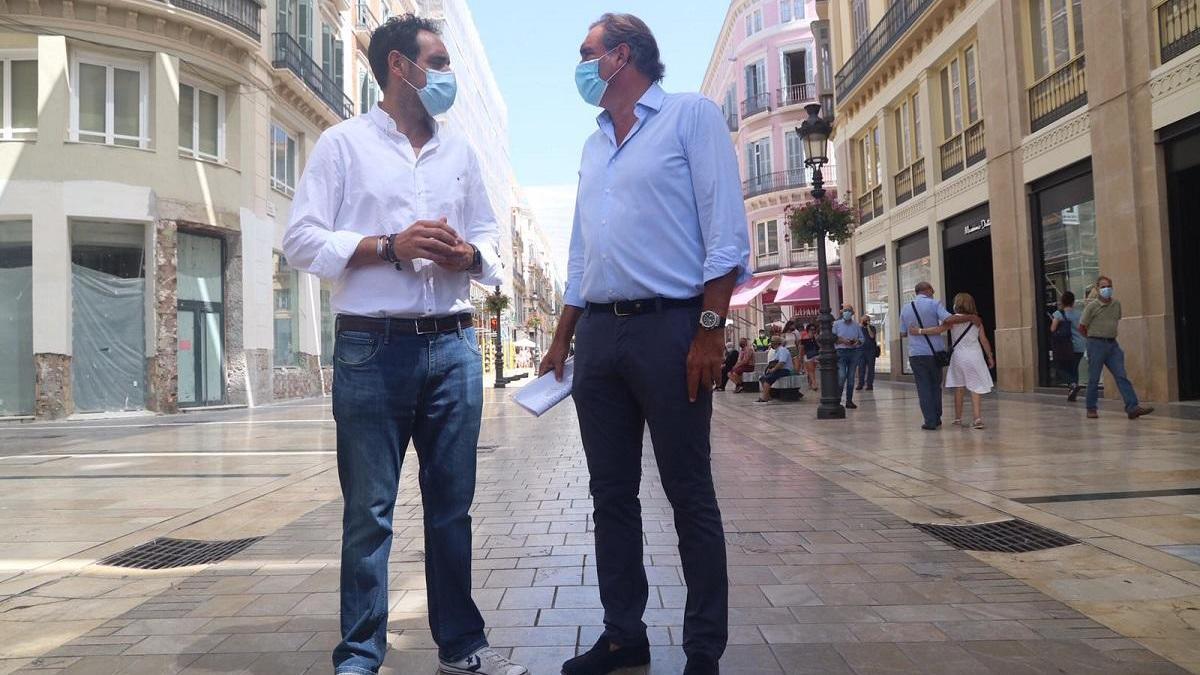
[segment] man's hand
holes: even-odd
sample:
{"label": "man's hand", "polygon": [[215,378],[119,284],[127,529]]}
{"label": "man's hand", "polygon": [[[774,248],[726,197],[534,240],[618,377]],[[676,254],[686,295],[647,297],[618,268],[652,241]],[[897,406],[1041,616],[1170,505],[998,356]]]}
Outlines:
{"label": "man's hand", "polygon": [[911,324],[907,333],[911,336],[919,336],[921,330],[919,326],[915,324]]}
{"label": "man's hand", "polygon": [[711,390],[720,377],[723,361],[724,331],[699,329],[691,345],[687,358],[687,382],[689,402],[695,402],[703,389]]}
{"label": "man's hand", "polygon": [[460,261],[461,246],[465,245],[454,230],[449,226],[444,217],[438,220],[419,220],[395,236],[394,243],[394,252],[397,258],[412,260],[420,258],[427,259],[443,266],[453,265]]}
{"label": "man's hand", "polygon": [[538,375],[539,377],[549,372],[553,371],[557,381],[561,382],[563,378],[564,363],[568,355],[569,348],[565,345],[561,345],[555,342],[551,346],[543,358],[538,369]]}
{"label": "man's hand", "polygon": [[453,252],[447,261],[443,262],[436,262],[439,266],[445,269],[456,272],[463,272],[469,270],[472,266],[474,262],[474,253],[475,249],[468,242],[463,242],[454,247]]}

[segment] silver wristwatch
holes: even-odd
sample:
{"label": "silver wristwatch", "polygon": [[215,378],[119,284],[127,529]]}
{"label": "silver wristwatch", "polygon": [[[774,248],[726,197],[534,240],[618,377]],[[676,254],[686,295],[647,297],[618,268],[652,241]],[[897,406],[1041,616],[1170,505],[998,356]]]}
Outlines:
{"label": "silver wristwatch", "polygon": [[714,311],[710,310],[705,310],[700,314],[699,321],[700,327],[706,330],[715,330],[725,327],[726,319]]}

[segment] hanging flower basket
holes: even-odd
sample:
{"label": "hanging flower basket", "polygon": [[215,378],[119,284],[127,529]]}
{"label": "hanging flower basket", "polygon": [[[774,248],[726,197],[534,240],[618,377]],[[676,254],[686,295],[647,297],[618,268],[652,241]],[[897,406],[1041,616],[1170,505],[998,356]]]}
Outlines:
{"label": "hanging flower basket", "polygon": [[510,301],[509,297],[500,292],[496,292],[487,295],[484,305],[489,314],[498,314],[503,312],[509,307]]}
{"label": "hanging flower basket", "polygon": [[811,244],[827,236],[831,240],[839,244],[846,242],[852,236],[856,220],[856,216],[851,206],[835,200],[821,199],[799,206],[790,205],[785,208],[785,219],[795,241]]}

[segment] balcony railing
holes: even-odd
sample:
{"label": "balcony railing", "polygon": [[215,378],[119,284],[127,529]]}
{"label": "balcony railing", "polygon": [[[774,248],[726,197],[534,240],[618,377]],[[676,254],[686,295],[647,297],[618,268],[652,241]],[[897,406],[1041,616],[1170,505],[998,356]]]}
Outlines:
{"label": "balcony railing", "polygon": [[1031,132],[1041,129],[1081,107],[1087,104],[1085,57],[1080,55],[1057,70],[1044,77],[1029,89],[1029,100],[1031,124]]}
{"label": "balcony railing", "polygon": [[1157,7],[1159,35],[1160,59],[1164,64],[1200,44],[1200,0],[1167,0]]}
{"label": "balcony railing", "polygon": [[939,150],[941,174],[943,181],[963,171],[986,157],[986,150],[984,140],[984,124],[981,119],[963,132],[949,139],[941,145]]}
{"label": "balcony railing", "polygon": [[782,107],[813,102],[817,101],[817,89],[815,83],[802,83],[784,87],[777,90],[777,106]]}
{"label": "balcony railing", "polygon": [[369,3],[364,0],[360,0],[357,4],[357,16],[355,25],[355,29],[372,33],[379,27],[379,21],[370,8]]}
{"label": "balcony railing", "polygon": [[747,180],[743,181],[743,188],[744,198],[749,198],[759,195],[779,190],[802,187],[806,184],[805,169],[799,168],[779,172],[775,172],[752,177]]}
{"label": "balcony railing", "polygon": [[780,268],[780,255],[777,251],[776,253],[758,254],[755,259],[755,271],[759,272],[776,270]]}
{"label": "balcony railing", "polygon": [[302,48],[296,39],[288,33],[275,33],[273,67],[278,68],[286,68],[298,76],[309,88],[315,94],[343,119],[348,119],[354,115],[354,106],[350,98],[346,96],[332,75],[324,71]]}
{"label": "balcony railing", "polygon": [[889,51],[917,20],[937,0],[893,0],[883,17],[835,76],[835,88],[838,99],[845,100],[871,69]]}
{"label": "balcony railing", "polygon": [[793,242],[793,247],[789,249],[785,267],[813,267],[817,266],[818,258],[818,254],[815,247],[802,243],[797,248]]}
{"label": "balcony railing", "polygon": [[760,93],[752,95],[742,102],[742,118],[744,119],[751,116],[770,109],[770,96],[769,92]]}
{"label": "balcony railing", "polygon": [[925,160],[921,158],[901,171],[894,178],[894,182],[897,206],[924,192],[926,188],[925,169]]}
{"label": "balcony railing", "polygon": [[861,223],[865,223],[883,214],[883,199],[882,186],[876,186],[870,191],[860,196],[858,200],[859,214]]}
{"label": "balcony railing", "polygon": [[260,21],[261,5],[254,0],[172,0],[170,4],[189,11],[206,16],[237,30],[257,40],[260,40]]}

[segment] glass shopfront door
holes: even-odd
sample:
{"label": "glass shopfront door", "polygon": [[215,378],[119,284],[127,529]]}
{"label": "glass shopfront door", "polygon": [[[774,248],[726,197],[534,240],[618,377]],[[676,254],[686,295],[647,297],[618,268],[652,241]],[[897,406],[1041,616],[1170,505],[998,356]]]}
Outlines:
{"label": "glass shopfront door", "polygon": [[177,305],[178,402],[180,406],[218,405],[224,402],[225,396],[224,376],[223,243],[219,238],[182,233],[178,236]]}
{"label": "glass shopfront door", "polygon": [[887,272],[886,249],[880,248],[859,258],[862,296],[861,302],[862,313],[870,315],[872,324],[876,327],[880,353],[876,361],[876,372],[890,373],[890,351],[891,343],[894,338],[894,330],[889,321],[889,280]]}
{"label": "glass shopfront door", "polygon": [[[1036,321],[1039,357],[1039,379],[1041,386],[1059,386],[1064,384],[1052,361],[1049,331],[1051,320],[1063,292],[1072,291],[1076,298],[1076,307],[1082,309],[1099,273],[1098,244],[1090,159],[1031,184],[1032,221],[1034,226],[1034,259],[1039,295]],[[1087,373],[1086,356],[1080,366],[1080,372]]]}
{"label": "glass shopfront door", "polygon": [[[902,308],[915,299],[915,285],[922,281],[931,281],[931,266],[929,242],[927,230],[905,237],[897,243],[896,257],[898,264],[898,290]],[[909,362],[908,339],[902,339],[902,372],[909,375],[912,371]]]}

